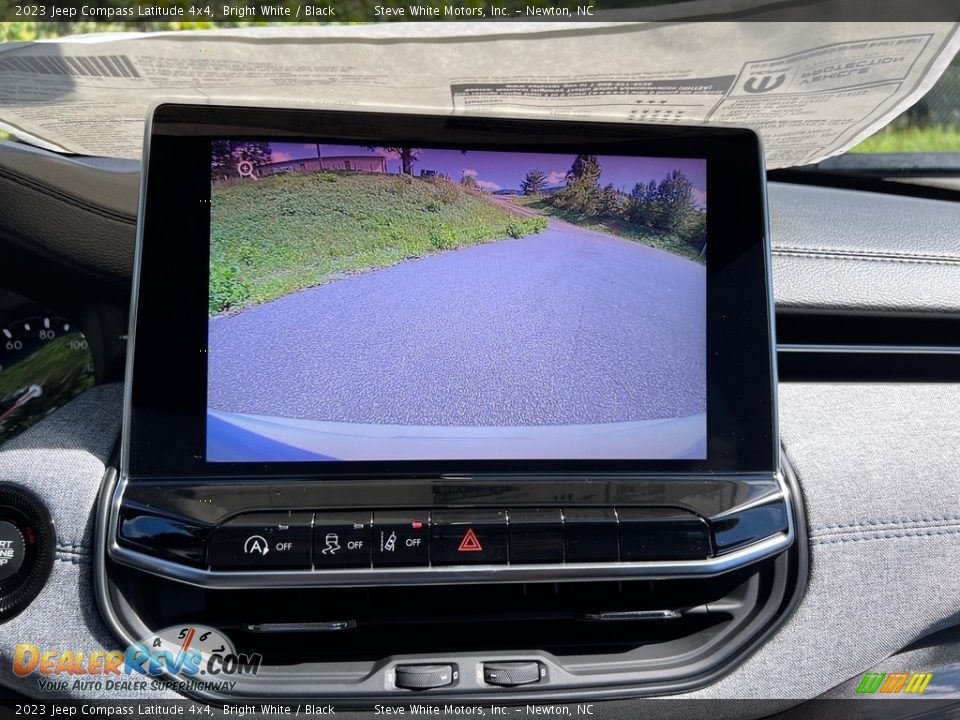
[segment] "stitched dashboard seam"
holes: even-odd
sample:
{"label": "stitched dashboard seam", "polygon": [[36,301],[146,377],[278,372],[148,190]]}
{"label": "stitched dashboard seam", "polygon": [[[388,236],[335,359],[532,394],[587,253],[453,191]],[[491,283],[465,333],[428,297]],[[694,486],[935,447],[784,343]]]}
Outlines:
{"label": "stitched dashboard seam", "polygon": [[93,202],[83,200],[75,195],[52,189],[28,177],[0,168],[0,179],[10,180],[19,186],[25,187],[38,193],[67,203],[77,208],[100,216],[107,219],[114,220],[133,225],[136,225],[136,216],[121,212]]}
{"label": "stitched dashboard seam", "polygon": [[907,531],[892,533],[863,534],[847,536],[837,536],[822,538],[810,538],[810,545],[827,545],[893,539],[903,539],[938,536],[953,535],[960,534],[960,526],[938,529],[919,529],[913,532]]}
{"label": "stitched dashboard seam", "polygon": [[956,522],[918,525],[904,525],[898,526],[892,525],[874,528],[866,528],[850,530],[842,530],[823,532],[812,531],[810,535],[813,538],[822,539],[852,536],[864,536],[881,534],[887,532],[930,530],[960,528],[960,523]]}
{"label": "stitched dashboard seam", "polygon": [[960,254],[944,252],[926,253],[916,252],[891,251],[867,249],[850,249],[830,247],[815,245],[807,245],[775,244],[773,251],[781,250],[805,253],[810,252],[861,256],[896,257],[938,260],[953,260],[960,261]]}
{"label": "stitched dashboard seam", "polygon": [[832,251],[818,251],[798,249],[786,249],[776,248],[772,250],[772,254],[777,256],[839,260],[851,260],[869,262],[885,262],[905,264],[919,264],[953,266],[960,265],[960,257],[944,256],[921,256],[846,252]]}
{"label": "stitched dashboard seam", "polygon": [[848,530],[860,528],[870,528],[879,529],[883,526],[902,527],[914,525],[918,527],[934,523],[953,523],[960,524],[960,516],[949,516],[922,518],[905,518],[866,520],[859,522],[818,526],[811,526],[811,530],[816,533]]}

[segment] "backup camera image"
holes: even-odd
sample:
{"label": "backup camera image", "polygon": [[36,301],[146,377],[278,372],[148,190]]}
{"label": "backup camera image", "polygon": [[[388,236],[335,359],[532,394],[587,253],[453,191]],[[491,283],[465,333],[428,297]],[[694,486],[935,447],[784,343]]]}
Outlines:
{"label": "backup camera image", "polygon": [[706,161],[699,159],[512,152],[278,142],[223,139],[212,142],[206,460],[213,462],[620,459],[704,459],[706,455]]}

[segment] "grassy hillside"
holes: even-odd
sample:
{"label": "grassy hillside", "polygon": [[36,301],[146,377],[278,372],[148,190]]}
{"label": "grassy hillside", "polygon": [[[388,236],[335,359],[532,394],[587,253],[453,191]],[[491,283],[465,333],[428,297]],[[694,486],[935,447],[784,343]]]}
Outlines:
{"label": "grassy hillside", "polygon": [[210,314],[257,304],[354,272],[383,267],[428,254],[508,237],[521,237],[544,228],[543,218],[522,218],[447,180],[346,172],[314,174],[289,174],[252,181],[237,181],[215,186],[212,193],[211,225]]}
{"label": "grassy hillside", "polygon": [[704,264],[706,259],[701,256],[698,250],[677,235],[653,228],[640,226],[620,219],[593,216],[562,209],[553,205],[548,197],[528,196],[515,196],[510,198],[510,202],[533,209],[545,214],[588,229],[612,234]]}

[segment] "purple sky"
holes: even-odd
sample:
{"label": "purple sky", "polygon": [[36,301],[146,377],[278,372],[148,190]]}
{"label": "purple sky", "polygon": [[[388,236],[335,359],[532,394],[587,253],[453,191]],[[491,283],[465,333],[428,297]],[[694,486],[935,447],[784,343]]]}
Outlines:
{"label": "purple sky", "polygon": [[[574,154],[557,154],[469,151],[464,155],[458,150],[422,149],[414,166],[415,175],[423,168],[446,174],[458,182],[464,174],[473,175],[481,188],[492,191],[500,189],[519,189],[522,180],[531,168],[540,168],[548,178],[548,186],[562,185],[574,159]],[[681,169],[694,185],[695,195],[701,204],[706,205],[706,161],[697,159],[599,156],[602,172],[600,180],[601,185],[611,184],[628,193],[637,182],[659,181],[673,169]],[[399,173],[400,161],[397,155],[380,150],[371,150],[363,146],[322,144],[320,148],[323,156],[346,155],[386,155],[389,173]],[[271,142],[272,158],[275,162],[317,156],[316,145]]]}

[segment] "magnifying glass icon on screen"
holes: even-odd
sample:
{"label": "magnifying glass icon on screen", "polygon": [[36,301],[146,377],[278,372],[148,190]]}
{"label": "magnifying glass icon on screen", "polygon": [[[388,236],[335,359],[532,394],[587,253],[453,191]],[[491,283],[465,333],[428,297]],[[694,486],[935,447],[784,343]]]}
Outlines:
{"label": "magnifying glass icon on screen", "polygon": [[254,164],[250,161],[245,160],[238,162],[236,168],[239,176],[244,177],[255,178],[254,169]]}

